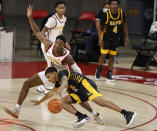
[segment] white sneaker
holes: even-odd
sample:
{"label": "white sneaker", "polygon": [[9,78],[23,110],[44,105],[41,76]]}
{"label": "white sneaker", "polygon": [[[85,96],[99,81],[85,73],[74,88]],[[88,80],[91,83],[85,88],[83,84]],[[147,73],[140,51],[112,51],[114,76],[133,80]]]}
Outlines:
{"label": "white sneaker", "polygon": [[82,116],[82,117],[77,120],[78,121],[74,123],[73,126],[74,128],[78,128],[83,126],[89,119],[90,121],[90,117],[85,114]]}
{"label": "white sneaker", "polygon": [[48,93],[48,90],[42,85],[40,85],[39,87],[38,85],[37,92],[43,93],[44,95]]}
{"label": "white sneaker", "polygon": [[98,113],[94,115],[94,120],[99,124],[104,125],[105,123],[104,118],[103,120],[102,116]]}
{"label": "white sneaker", "polygon": [[17,119],[18,119],[19,114],[19,110],[16,109],[18,108],[13,108],[7,109],[9,108],[4,108],[5,112],[12,116],[13,117]]}

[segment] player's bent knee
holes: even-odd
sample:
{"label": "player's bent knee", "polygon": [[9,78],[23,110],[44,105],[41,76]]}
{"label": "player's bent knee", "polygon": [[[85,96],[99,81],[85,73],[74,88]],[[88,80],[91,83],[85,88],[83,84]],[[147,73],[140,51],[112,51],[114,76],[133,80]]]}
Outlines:
{"label": "player's bent knee", "polygon": [[25,80],[23,84],[23,88],[30,88],[30,81],[29,80]]}
{"label": "player's bent knee", "polygon": [[71,97],[69,96],[64,96],[66,97],[61,98],[61,102],[64,104],[71,104],[72,102]]}
{"label": "player's bent knee", "polygon": [[96,99],[91,100],[96,104],[103,107],[106,107],[106,100],[105,100],[100,96],[98,97],[94,98]]}

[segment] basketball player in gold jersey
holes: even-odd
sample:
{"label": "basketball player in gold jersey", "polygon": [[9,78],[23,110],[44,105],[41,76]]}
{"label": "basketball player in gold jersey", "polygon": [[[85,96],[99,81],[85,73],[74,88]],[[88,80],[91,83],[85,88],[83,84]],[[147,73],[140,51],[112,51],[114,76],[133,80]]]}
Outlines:
{"label": "basketball player in gold jersey", "polygon": [[65,88],[69,89],[68,95],[60,99],[63,105],[63,109],[72,114],[78,117],[78,120],[72,125],[77,128],[83,126],[89,119],[89,117],[85,114],[83,114],[76,109],[72,104],[89,101],[91,101],[98,105],[102,107],[106,107],[115,111],[122,114],[126,120],[126,125],[129,126],[135,118],[136,114],[135,112],[127,111],[123,109],[122,109],[110,101],[105,100],[102,96],[98,90],[96,85],[93,80],[92,80],[81,74],[71,71],[64,70],[57,72],[56,68],[52,67],[49,67],[45,72],[45,74],[47,78],[50,82],[55,83],[55,88],[54,88],[47,93],[42,99],[35,101],[37,100],[33,100],[31,101],[35,104],[33,105],[38,105],[46,100],[50,98],[55,94],[57,94],[60,96],[63,89]]}
{"label": "basketball player in gold jersey", "polygon": [[[119,0],[109,0],[110,9],[104,13],[104,14],[101,20],[101,27],[99,27],[99,33],[98,31],[99,37],[99,45],[101,49],[101,56],[104,57],[107,55],[105,54],[109,54],[108,72],[106,76],[106,80],[109,81],[114,81],[114,79],[112,77],[112,71],[114,62],[114,58],[117,54],[117,48],[123,43],[121,43],[124,36],[124,39],[125,45],[128,45],[129,41],[128,34],[126,18],[126,16],[122,9],[118,8],[119,6]],[[99,79],[100,79],[101,72],[102,70],[102,66],[103,62],[99,59],[99,65],[96,70],[96,78]],[[101,30],[101,34],[100,36],[100,32]],[[124,35],[123,37],[123,33],[124,31]]]}

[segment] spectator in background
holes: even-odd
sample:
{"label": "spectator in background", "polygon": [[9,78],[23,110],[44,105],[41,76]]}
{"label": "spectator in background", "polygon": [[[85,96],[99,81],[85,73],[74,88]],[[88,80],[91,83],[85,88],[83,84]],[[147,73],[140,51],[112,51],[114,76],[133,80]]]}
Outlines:
{"label": "spectator in background", "polygon": [[[97,26],[99,41],[99,45],[101,53],[101,55],[99,58],[99,64],[96,70],[95,78],[98,79],[100,79],[102,68],[103,61],[107,54],[109,54],[108,72],[106,76],[106,80],[110,81],[114,81],[114,79],[112,77],[112,72],[114,61],[114,56],[116,56],[118,47],[122,44],[122,40],[125,36],[125,44],[126,46],[129,42],[127,26],[126,20],[126,16],[122,9],[119,8],[119,4],[120,4],[119,0],[109,0],[110,9],[105,12],[104,15],[100,15],[102,16],[101,21],[101,26],[97,21]],[[124,31],[124,35],[123,33]]]}
{"label": "spectator in background", "polygon": [[[96,46],[98,45],[94,46],[95,45],[93,44],[98,42],[98,37],[102,36],[101,35],[100,24],[101,19],[104,14],[109,8],[109,1],[107,0],[105,0],[104,3],[103,9],[98,13],[95,19],[95,25],[97,25],[93,27],[92,31],[90,31],[86,32],[90,34],[89,35],[86,43],[86,62],[88,63],[91,59],[91,58],[95,59],[93,58],[94,56],[97,57],[97,54],[95,54],[97,52],[99,52],[95,47],[98,47]],[[104,59],[104,57],[103,59],[101,55],[99,58],[103,64]],[[91,55],[93,54],[94,52],[94,54],[95,55]],[[94,48],[94,51],[93,49]]]}

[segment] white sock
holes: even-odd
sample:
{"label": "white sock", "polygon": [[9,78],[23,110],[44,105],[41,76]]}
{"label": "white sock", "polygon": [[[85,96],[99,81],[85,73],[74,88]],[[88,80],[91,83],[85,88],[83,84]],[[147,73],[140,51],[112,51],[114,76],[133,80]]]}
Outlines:
{"label": "white sock", "polygon": [[92,112],[95,116],[97,113],[94,109]]}
{"label": "white sock", "polygon": [[17,104],[16,105],[16,109],[19,111],[21,107],[21,105]]}

